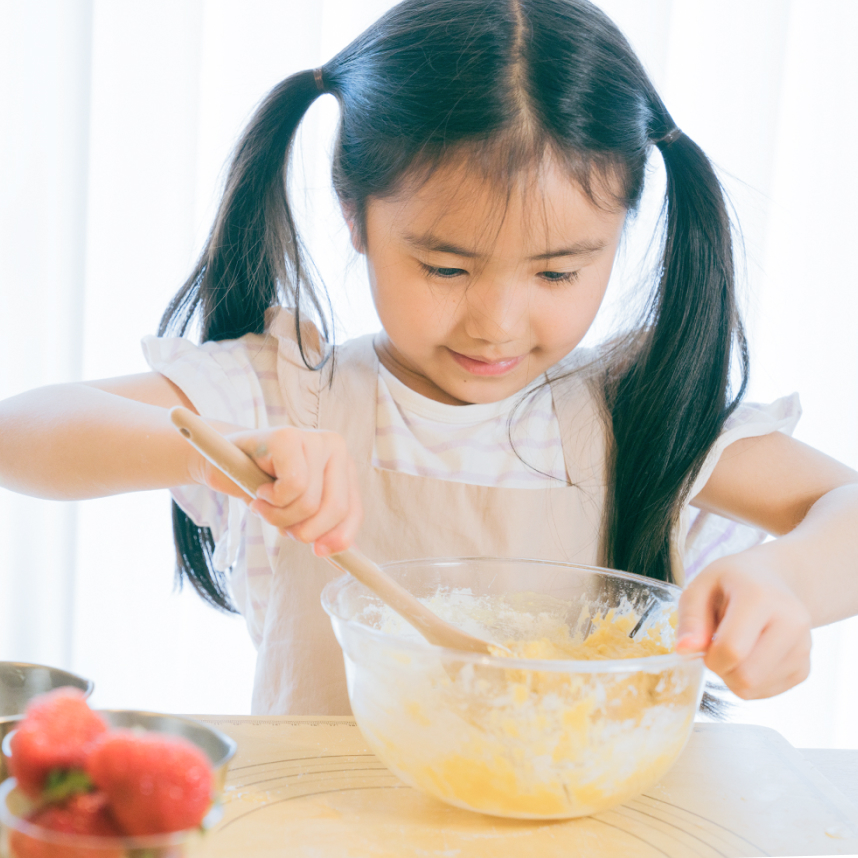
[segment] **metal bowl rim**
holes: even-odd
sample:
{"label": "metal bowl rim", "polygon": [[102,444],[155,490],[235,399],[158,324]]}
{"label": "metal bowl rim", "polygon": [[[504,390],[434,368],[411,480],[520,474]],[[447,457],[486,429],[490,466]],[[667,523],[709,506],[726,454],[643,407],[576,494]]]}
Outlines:
{"label": "metal bowl rim", "polygon": [[[95,685],[94,681],[73,672],[69,670],[51,665],[24,662],[10,661],[0,661],[0,666],[5,665],[21,668],[34,668],[53,671],[78,680],[85,684],[85,688],[81,689],[87,698],[92,695]],[[78,687],[76,686],[57,686],[57,688],[62,687]],[[4,718],[11,716],[2,716]]]}
{"label": "metal bowl rim", "polygon": [[[112,709],[99,709],[94,711],[100,714],[128,714],[148,716],[155,718],[167,718],[197,727],[201,727],[215,736],[226,748],[224,755],[217,761],[211,761],[212,769],[216,771],[228,764],[235,754],[238,746],[235,740],[216,728],[201,721],[167,713],[152,712],[144,710]],[[16,731],[10,730],[3,739],[0,750],[6,759],[11,759],[11,738]]]}

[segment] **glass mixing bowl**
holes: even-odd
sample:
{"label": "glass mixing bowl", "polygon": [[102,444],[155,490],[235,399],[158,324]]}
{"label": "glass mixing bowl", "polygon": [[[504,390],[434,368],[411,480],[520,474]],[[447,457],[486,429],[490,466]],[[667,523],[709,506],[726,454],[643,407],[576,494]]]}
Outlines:
{"label": "glass mixing bowl", "polygon": [[[430,645],[366,588],[348,575],[327,584],[321,598],[344,654],[349,696],[355,719],[372,750],[403,781],[453,805],[498,816],[555,820],[592,814],[624,802],[654,784],[673,764],[688,739],[703,689],[703,654],[679,655],[673,652],[679,587],[632,574],[578,565],[519,559],[457,558],[406,561],[384,565],[383,570],[444,618],[489,641],[509,646],[528,657],[483,656]],[[529,657],[544,654],[550,640],[593,646],[586,659]],[[630,636],[638,644],[642,657],[611,658],[614,644],[628,645]]]}

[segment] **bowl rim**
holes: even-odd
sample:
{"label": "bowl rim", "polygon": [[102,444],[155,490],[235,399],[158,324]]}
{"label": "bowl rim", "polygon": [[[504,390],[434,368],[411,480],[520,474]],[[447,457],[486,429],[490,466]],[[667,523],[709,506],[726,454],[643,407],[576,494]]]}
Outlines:
{"label": "bowl rim", "polygon": [[11,830],[44,842],[86,849],[147,849],[181,844],[190,836],[207,831],[219,822],[223,815],[223,808],[220,801],[214,802],[200,827],[155,835],[137,836],[104,837],[58,832],[34,824],[15,814],[9,809],[7,801],[9,795],[17,786],[16,778],[10,777],[0,784],[0,824]]}
{"label": "bowl rim", "polygon": [[[360,584],[351,575],[345,574],[329,582],[321,592],[321,604],[335,626],[340,623],[375,641],[389,643],[395,641],[398,648],[417,654],[432,653],[448,660],[489,667],[563,673],[575,672],[592,674],[646,672],[657,673],[678,665],[702,660],[705,652],[675,653],[635,658],[594,660],[550,659],[529,659],[487,655],[437,646],[424,640],[414,640],[380,631],[341,615],[334,608],[334,601],[346,587]],[[648,586],[678,594],[683,590],[677,585],[629,572],[571,562],[512,557],[473,556],[469,557],[433,557],[402,560],[379,564],[384,571],[423,563],[439,566],[475,562],[527,563],[537,565],[560,567],[598,573],[604,576],[633,581],[645,581]]]}
{"label": "bowl rim", "polygon": [[[93,709],[98,714],[129,714],[155,718],[167,718],[202,728],[216,736],[226,749],[223,755],[216,761],[211,761],[212,771],[217,771],[227,764],[236,755],[238,745],[236,741],[222,731],[204,722],[195,719],[169,713],[163,713],[144,710],[118,709]],[[8,760],[12,758],[11,747],[11,742],[16,730],[10,730],[3,738],[0,747],[0,753]],[[16,719],[19,721],[23,720],[23,714]]]}
{"label": "bowl rim", "polygon": [[[57,666],[38,663],[34,663],[14,661],[0,660],[0,667],[5,666],[16,668],[34,668],[56,672],[65,676],[79,681],[85,685],[80,689],[84,694],[86,698],[90,697],[93,692],[95,685],[94,681],[81,675]],[[79,688],[79,686],[73,685],[69,686],[57,686],[57,688],[66,687]],[[15,714],[24,714],[22,713],[16,713],[10,716],[2,716],[2,718],[15,717]]]}

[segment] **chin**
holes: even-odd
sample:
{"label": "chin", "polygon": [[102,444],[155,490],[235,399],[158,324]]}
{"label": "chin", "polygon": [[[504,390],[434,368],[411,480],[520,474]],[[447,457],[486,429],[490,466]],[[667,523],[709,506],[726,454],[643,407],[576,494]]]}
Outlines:
{"label": "chin", "polygon": [[456,389],[447,391],[449,395],[467,404],[487,404],[497,402],[515,395],[526,386],[527,382],[519,384],[506,384],[479,382],[468,382],[461,385]]}

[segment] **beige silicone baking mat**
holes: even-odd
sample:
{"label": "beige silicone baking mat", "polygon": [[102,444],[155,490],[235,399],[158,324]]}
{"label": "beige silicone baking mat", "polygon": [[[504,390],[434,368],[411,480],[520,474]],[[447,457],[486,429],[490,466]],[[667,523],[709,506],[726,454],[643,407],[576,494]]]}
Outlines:
{"label": "beige silicone baking mat", "polygon": [[558,822],[539,822],[496,819],[449,807],[401,783],[368,749],[359,730],[350,719],[206,717],[202,719],[232,736],[240,744],[227,781],[224,818],[208,840],[212,858],[295,856],[318,858],[451,858],[519,856],[546,858],[734,858],[750,856],[843,855],[858,854],[858,809],[774,730],[746,725],[697,724],[682,757],[660,783],[629,803],[597,816]]}

